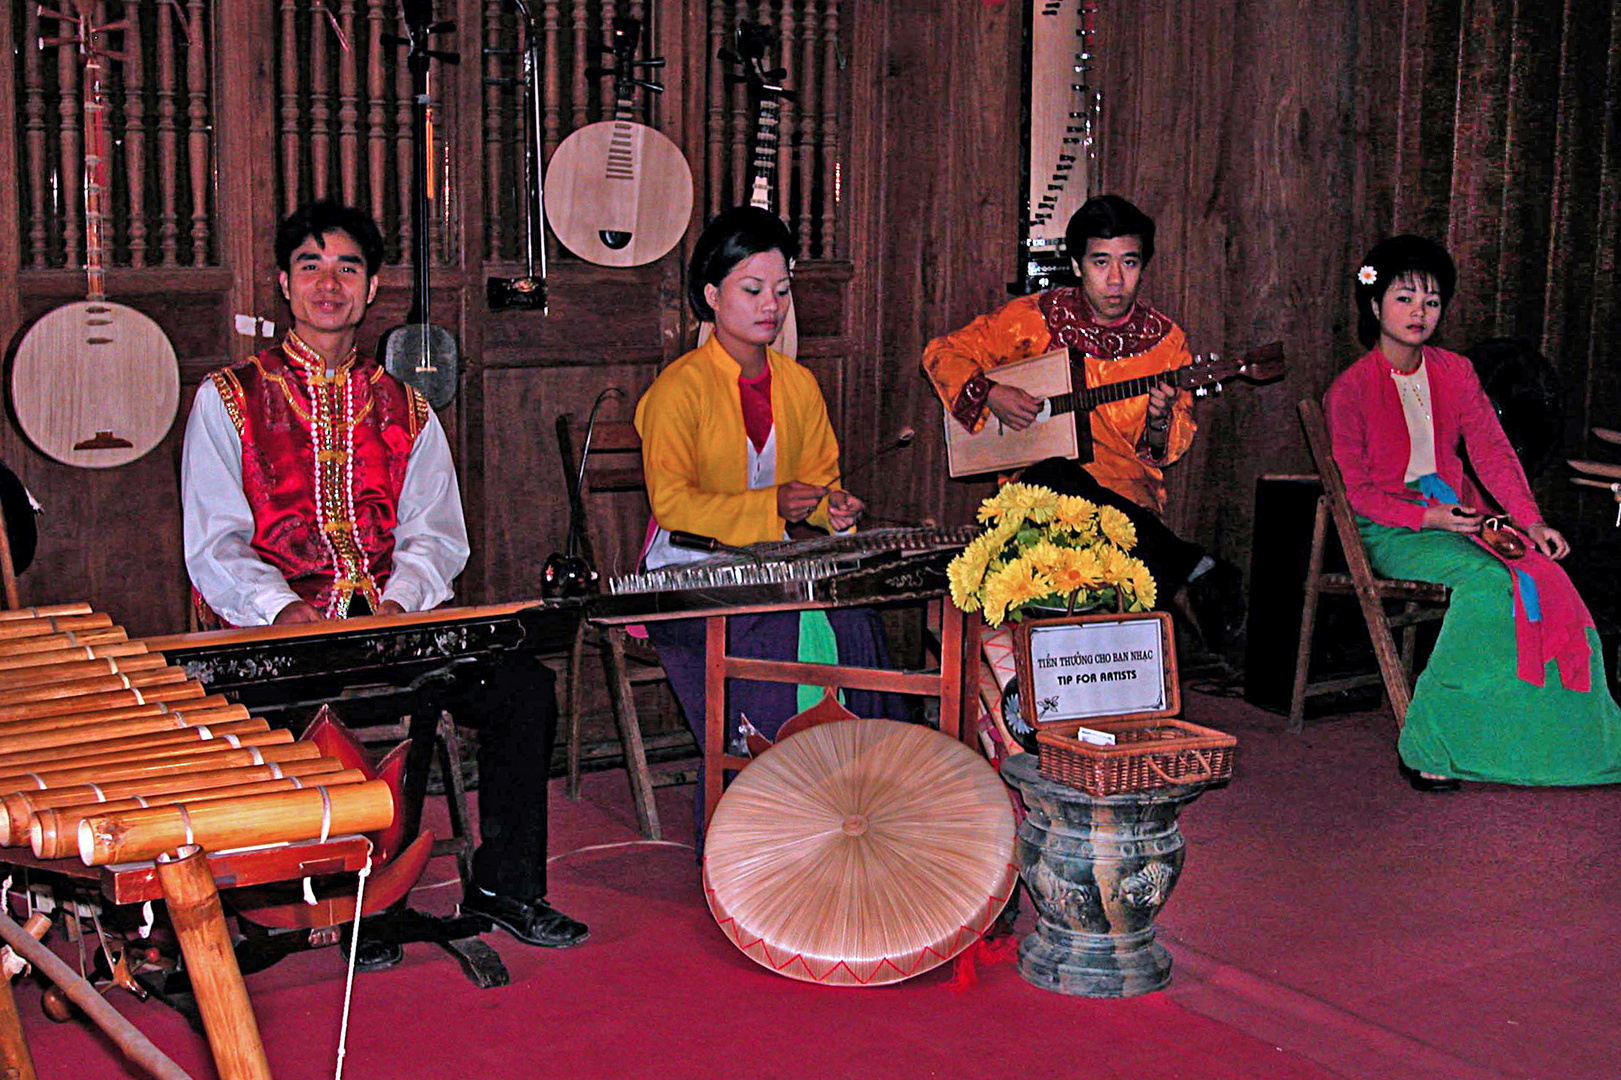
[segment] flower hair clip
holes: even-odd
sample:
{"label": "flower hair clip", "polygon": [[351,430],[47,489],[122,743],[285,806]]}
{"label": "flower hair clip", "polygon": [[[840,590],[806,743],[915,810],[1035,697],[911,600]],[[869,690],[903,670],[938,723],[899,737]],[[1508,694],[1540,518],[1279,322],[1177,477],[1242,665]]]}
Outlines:
{"label": "flower hair clip", "polygon": [[1359,282],[1364,285],[1374,285],[1378,279],[1377,272],[1373,266],[1369,265],[1362,265],[1358,271],[1357,276]]}

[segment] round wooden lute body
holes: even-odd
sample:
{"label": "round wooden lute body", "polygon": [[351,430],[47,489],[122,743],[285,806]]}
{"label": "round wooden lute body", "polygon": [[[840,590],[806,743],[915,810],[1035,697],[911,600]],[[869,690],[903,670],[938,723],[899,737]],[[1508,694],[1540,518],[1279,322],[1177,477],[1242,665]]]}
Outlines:
{"label": "round wooden lute body", "polygon": [[46,314],[31,327],[19,345],[13,362],[12,387],[14,410],[23,433],[42,452],[57,461],[76,467],[109,468],[135,461],[163,441],[174,421],[179,405],[179,375],[175,351],[158,323],[133,308],[103,300],[69,303]]}
{"label": "round wooden lute body", "polygon": [[630,120],[618,119],[591,124],[572,133],[558,147],[549,162],[544,200],[546,217],[559,241],[576,256],[598,265],[628,267],[654,262],[675,247],[689,226],[693,196],[691,169],[678,147],[661,132]]}
{"label": "round wooden lute body", "polygon": [[119,25],[98,26],[95,9],[83,0],[75,0],[77,37],[84,50],[84,206],[87,300],[60,306],[34,323],[20,342],[12,366],[11,386],[14,411],[22,432],[43,454],[70,466],[107,469],[136,460],[158,445],[172,426],[179,404],[179,372],[175,351],[158,323],[133,308],[106,300],[104,285],[104,226],[110,144],[101,76],[106,51],[102,35]]}

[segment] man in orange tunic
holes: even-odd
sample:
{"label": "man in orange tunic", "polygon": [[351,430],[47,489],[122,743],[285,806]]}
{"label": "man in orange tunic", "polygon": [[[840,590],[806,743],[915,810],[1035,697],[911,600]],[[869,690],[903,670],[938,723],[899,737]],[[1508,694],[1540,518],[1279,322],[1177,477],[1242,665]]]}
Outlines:
{"label": "man in orange tunic", "polygon": [[[1090,199],[1071,217],[1065,236],[1081,283],[1022,297],[929,344],[922,365],[954,420],[977,433],[988,421],[1021,431],[1037,418],[1043,401],[991,378],[997,368],[1068,346],[1084,359],[1084,384],[1094,387],[1170,372],[1191,362],[1183,331],[1165,315],[1136,300],[1142,273],[1154,253],[1154,221],[1123,197],[1107,195]],[[1229,614],[1218,609],[1231,598],[1237,571],[1218,563],[1199,546],[1178,538],[1162,521],[1166,493],[1162,470],[1187,452],[1196,430],[1190,394],[1167,381],[1153,384],[1145,394],[1098,406],[1078,433],[1083,449],[1080,461],[1051,458],[1027,468],[1019,479],[1121,508],[1138,528],[1138,551],[1154,575],[1164,604],[1185,584],[1196,586],[1202,635],[1210,647],[1219,648]]]}

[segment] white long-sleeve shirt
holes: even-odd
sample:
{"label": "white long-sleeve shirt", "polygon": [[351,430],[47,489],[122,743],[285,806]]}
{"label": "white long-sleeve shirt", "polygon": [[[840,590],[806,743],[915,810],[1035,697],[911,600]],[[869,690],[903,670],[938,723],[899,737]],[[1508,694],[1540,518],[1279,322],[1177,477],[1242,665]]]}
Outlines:
{"label": "white long-sleeve shirt", "polygon": [[[205,379],[199,388],[189,418],[183,447],[181,477],[185,563],[192,583],[212,609],[230,623],[241,626],[270,624],[285,606],[300,599],[276,568],[263,561],[250,545],[254,532],[253,514],[242,487],[242,443],[213,381]],[[465,566],[470,550],[453,461],[445,432],[432,413],[412,446],[400,495],[391,574],[380,599],[397,601],[406,611],[428,610],[452,596],[451,583]]]}

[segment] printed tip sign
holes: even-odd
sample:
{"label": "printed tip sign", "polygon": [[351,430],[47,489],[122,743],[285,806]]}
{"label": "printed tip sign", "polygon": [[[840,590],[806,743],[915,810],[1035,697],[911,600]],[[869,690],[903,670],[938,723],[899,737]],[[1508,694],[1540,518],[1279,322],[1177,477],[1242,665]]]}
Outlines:
{"label": "printed tip sign", "polygon": [[1180,712],[1179,682],[1176,676],[1173,629],[1168,614],[1160,612],[1135,615],[1091,615],[1049,620],[1029,620],[1015,628],[1015,639],[1022,710],[1036,729],[1062,720],[1167,716]]}

